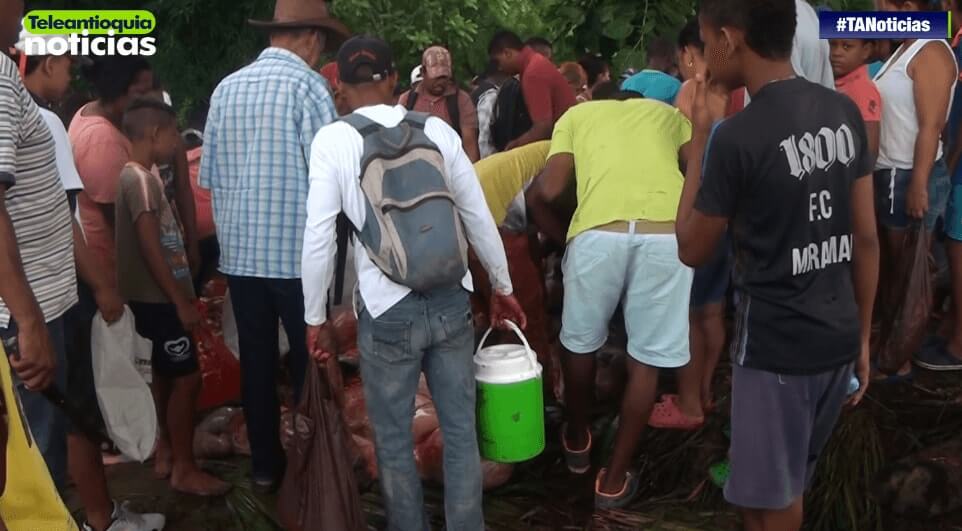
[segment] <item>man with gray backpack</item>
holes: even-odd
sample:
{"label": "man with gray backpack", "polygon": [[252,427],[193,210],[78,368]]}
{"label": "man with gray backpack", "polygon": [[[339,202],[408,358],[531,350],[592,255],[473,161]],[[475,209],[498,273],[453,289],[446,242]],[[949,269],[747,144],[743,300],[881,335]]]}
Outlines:
{"label": "man with gray backpack", "polygon": [[472,358],[475,336],[468,292],[474,287],[466,266],[469,242],[492,281],[491,322],[510,320],[525,328],[526,318],[514,296],[502,243],[473,168],[455,131],[440,119],[394,106],[397,77],[390,47],[379,38],[354,37],[341,47],[337,58],[343,99],[353,113],[319,130],[311,147],[310,180],[302,264],[308,348],[315,360],[324,361],[336,353],[332,329],[327,319],[327,294],[335,268],[335,218],[343,211],[352,227],[358,282],[355,308],[358,314],[358,339],[365,396],[374,434],[380,482],[391,530],[420,531],[428,529],[423,507],[423,493],[414,460],[412,430],[415,393],[423,370],[437,408],[444,441],[444,475],[447,529],[478,531],[484,529],[482,509],[482,476],[475,424],[475,384]]}

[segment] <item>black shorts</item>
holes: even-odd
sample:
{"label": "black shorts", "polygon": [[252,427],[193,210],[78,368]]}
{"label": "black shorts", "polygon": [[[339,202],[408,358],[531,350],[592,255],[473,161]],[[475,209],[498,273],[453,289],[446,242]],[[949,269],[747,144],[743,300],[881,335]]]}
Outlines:
{"label": "black shorts", "polygon": [[175,378],[189,375],[198,371],[199,365],[192,337],[183,327],[177,315],[176,308],[173,304],[140,303],[131,301],[129,305],[135,316],[137,333],[152,342],[152,367],[154,372],[162,377]]}
{"label": "black shorts", "polygon": [[[93,427],[106,428],[97,397],[92,364],[91,329],[93,319],[97,312],[97,306],[91,289],[78,279],[78,303],[64,314],[64,338],[66,354],[67,381],[65,394],[81,413],[85,415]],[[78,428],[68,421],[68,432],[77,434]]]}

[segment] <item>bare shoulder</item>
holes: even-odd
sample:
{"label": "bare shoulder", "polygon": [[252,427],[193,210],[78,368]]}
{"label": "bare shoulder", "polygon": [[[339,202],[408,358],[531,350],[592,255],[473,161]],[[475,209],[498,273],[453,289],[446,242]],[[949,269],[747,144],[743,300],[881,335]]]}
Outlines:
{"label": "bare shoulder", "polygon": [[911,62],[909,66],[909,73],[913,78],[917,75],[921,75],[925,78],[943,79],[944,78],[954,78],[957,73],[957,67],[956,60],[950,48],[943,41],[932,41],[925,44]]}

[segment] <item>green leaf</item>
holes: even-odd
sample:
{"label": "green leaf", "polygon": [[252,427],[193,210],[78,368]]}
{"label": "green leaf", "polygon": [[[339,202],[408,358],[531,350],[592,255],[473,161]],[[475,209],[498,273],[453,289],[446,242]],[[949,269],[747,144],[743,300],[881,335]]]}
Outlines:
{"label": "green leaf", "polygon": [[625,19],[616,19],[605,26],[603,34],[608,37],[615,40],[622,40],[628,37],[634,29],[630,22]]}

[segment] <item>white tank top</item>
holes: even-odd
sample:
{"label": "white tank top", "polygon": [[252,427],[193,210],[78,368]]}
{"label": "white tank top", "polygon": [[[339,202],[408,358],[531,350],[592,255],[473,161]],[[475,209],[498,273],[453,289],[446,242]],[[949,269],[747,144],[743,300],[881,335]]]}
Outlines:
{"label": "white tank top", "polygon": [[[951,49],[946,41],[938,39],[918,39],[900,54],[904,43],[883,66],[874,79],[881,96],[882,112],[879,153],[875,169],[912,169],[914,165],[914,155],[916,139],[919,132],[913,86],[914,82],[907,71],[911,62],[922,48],[930,42],[941,42],[952,53]],[[952,105],[951,99],[954,95],[956,81],[953,81],[948,109],[946,111],[946,121]],[[940,139],[936,160],[943,156],[943,147]]]}

